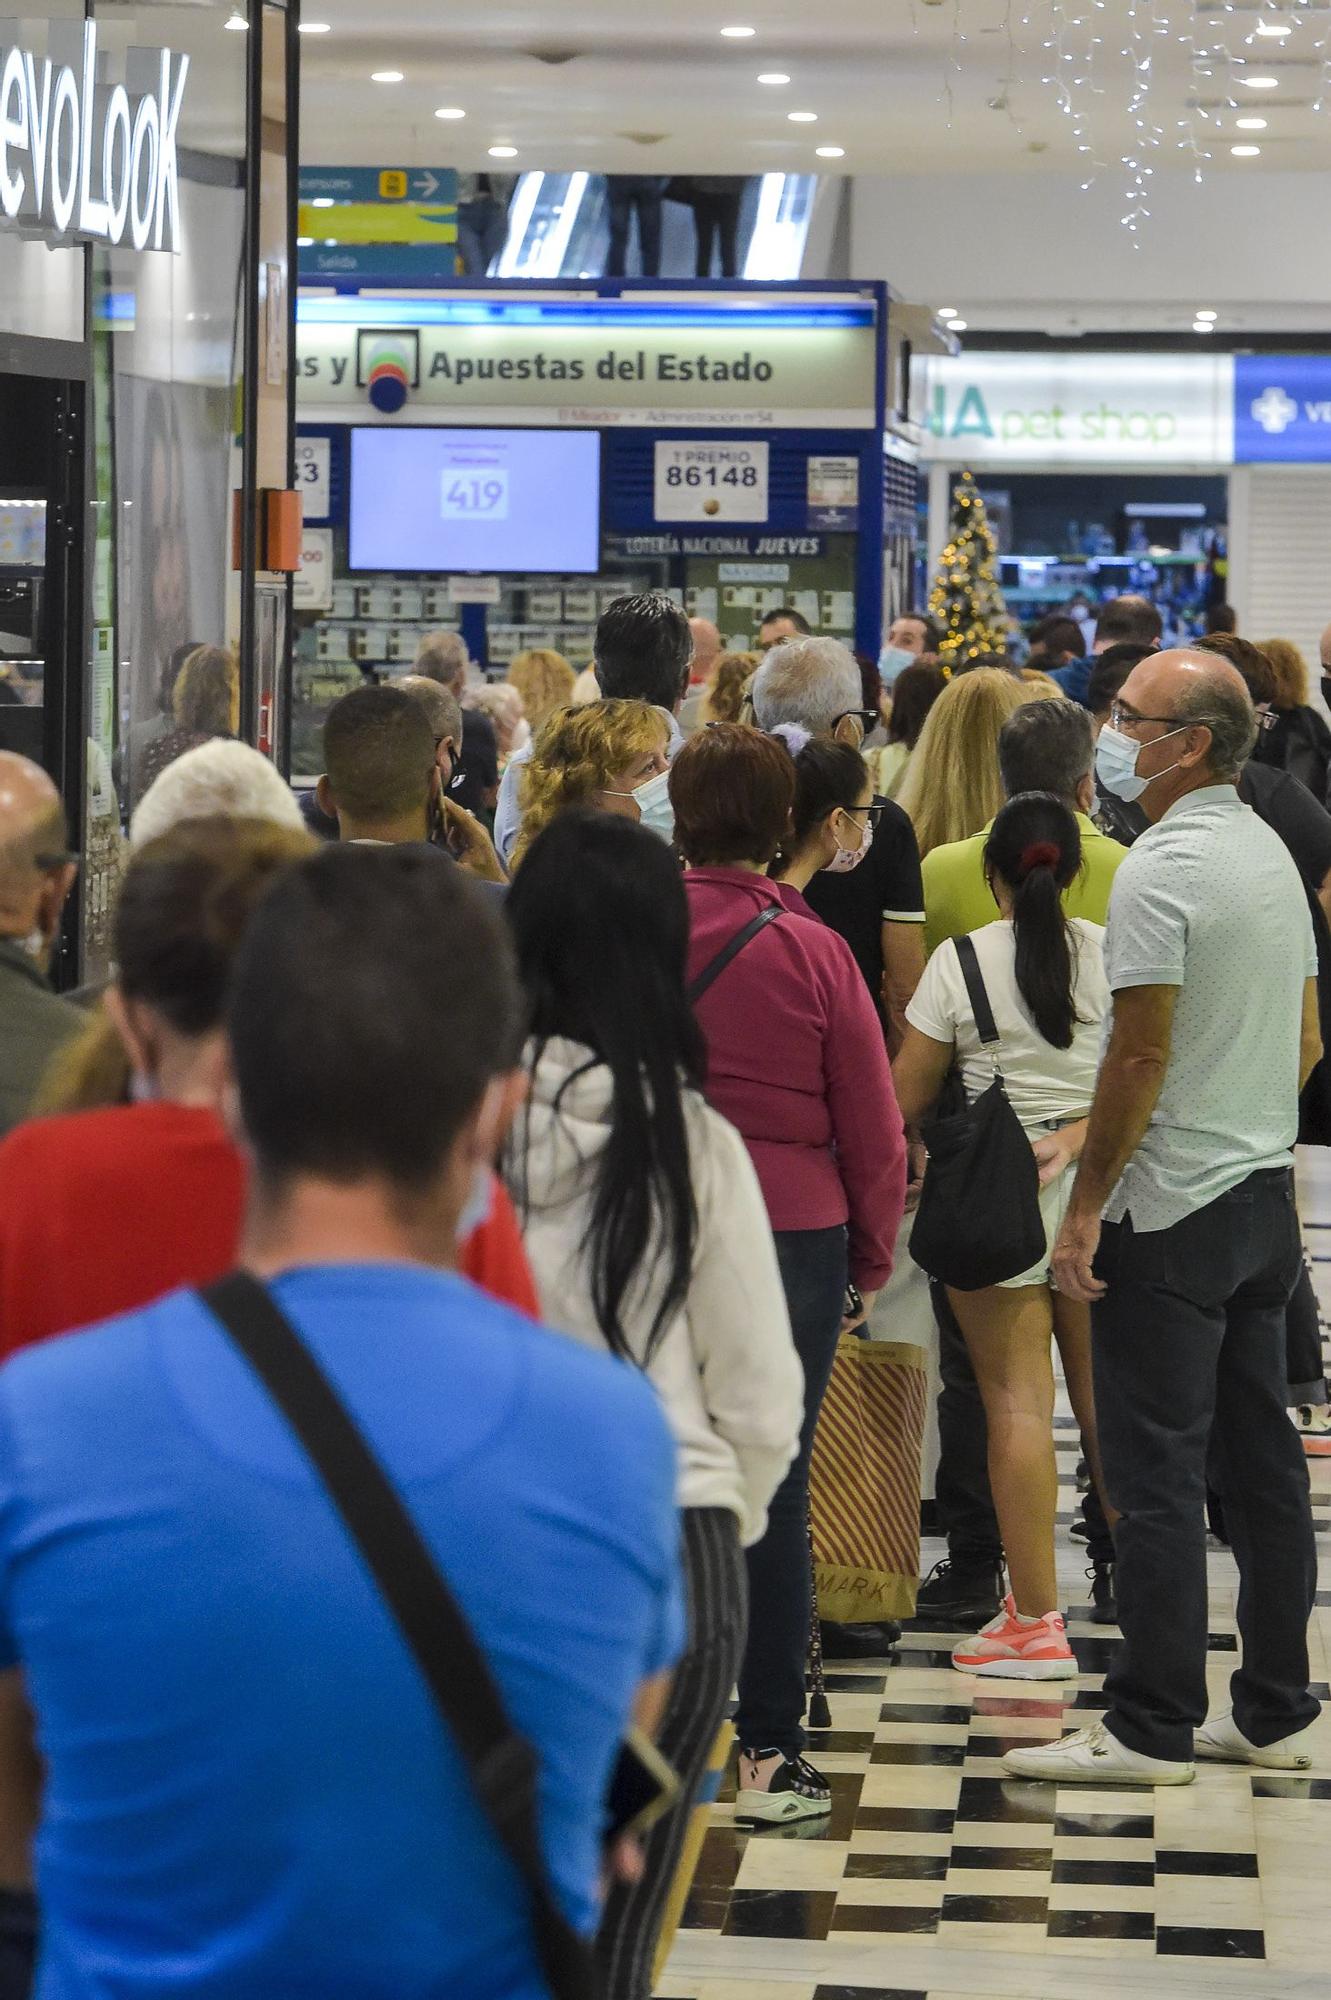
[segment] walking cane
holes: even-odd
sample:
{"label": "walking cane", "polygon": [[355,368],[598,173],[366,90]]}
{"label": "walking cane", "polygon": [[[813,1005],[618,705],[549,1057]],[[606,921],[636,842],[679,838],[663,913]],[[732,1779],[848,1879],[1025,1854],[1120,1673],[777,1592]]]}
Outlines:
{"label": "walking cane", "polygon": [[832,1723],[825,1684],[820,1620],[817,1599],[817,1575],[813,1544],[811,1512],[805,1512],[811,1577],[811,1615],[806,1679],[809,1691],[808,1718],[810,1728],[822,1730],[829,1729]]}

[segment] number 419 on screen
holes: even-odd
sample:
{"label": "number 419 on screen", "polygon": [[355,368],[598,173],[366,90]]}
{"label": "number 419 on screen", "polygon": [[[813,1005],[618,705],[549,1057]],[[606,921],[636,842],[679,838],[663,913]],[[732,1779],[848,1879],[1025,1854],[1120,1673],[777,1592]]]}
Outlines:
{"label": "number 419 on screen", "polygon": [[476,474],[446,471],[442,475],[441,515],[445,519],[506,519],[508,515],[508,475],[505,469]]}

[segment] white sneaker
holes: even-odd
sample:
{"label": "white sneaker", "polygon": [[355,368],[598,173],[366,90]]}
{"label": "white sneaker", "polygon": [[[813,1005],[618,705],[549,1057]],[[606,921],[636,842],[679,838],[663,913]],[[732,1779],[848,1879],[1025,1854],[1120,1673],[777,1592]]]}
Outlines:
{"label": "white sneaker", "polygon": [[1286,1738],[1264,1746],[1255,1745],[1245,1736],[1234,1721],[1231,1710],[1225,1710],[1210,1719],[1195,1732],[1195,1755],[1202,1760],[1253,1765],[1260,1768],[1280,1770],[1306,1770],[1312,1765],[1311,1726]]}
{"label": "white sneaker", "polygon": [[1003,1758],[1003,1767],[1010,1775],[1068,1785],[1143,1783],[1158,1785],[1182,1785],[1194,1782],[1195,1764],[1157,1759],[1135,1752],[1117,1739],[1103,1722],[1057,1741],[1014,1749]]}
{"label": "white sneaker", "polygon": [[1299,1406],[1290,1413],[1302,1441],[1305,1454],[1310,1457],[1331,1456],[1331,1406],[1325,1405]]}

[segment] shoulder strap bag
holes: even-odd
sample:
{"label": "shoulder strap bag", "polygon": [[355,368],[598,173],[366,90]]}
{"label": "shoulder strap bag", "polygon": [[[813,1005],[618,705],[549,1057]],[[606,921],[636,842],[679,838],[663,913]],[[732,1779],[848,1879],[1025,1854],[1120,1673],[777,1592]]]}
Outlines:
{"label": "shoulder strap bag", "polygon": [[954,940],[979,1037],[994,1066],[994,1082],[970,1105],[944,1111],[921,1129],[929,1158],[910,1241],[911,1256],[932,1277],[959,1291],[977,1290],[1009,1280],[1038,1263],[1046,1251],[1047,1237],[1040,1206],[1038,1169],[1031,1143],[1008,1100],[999,1060],[1001,1041],[971,938]]}
{"label": "shoulder strap bag", "polygon": [[688,986],[687,998],[695,1006],[716,980],[753,939],[784,914],[783,906],[777,902],[767,905],[739,930]]}
{"label": "shoulder strap bag", "polygon": [[596,1980],[590,1944],[573,1929],[558,1907],[547,1874],[539,1836],[536,1752],[513,1728],[484,1655],[404,1503],[322,1370],[263,1284],[238,1271],[199,1294],[279,1407],[329,1493],[416,1660],[443,1722],[465,1764],[488,1823],[525,1884],[529,1899],[537,1955],[553,2000],[595,2000]]}

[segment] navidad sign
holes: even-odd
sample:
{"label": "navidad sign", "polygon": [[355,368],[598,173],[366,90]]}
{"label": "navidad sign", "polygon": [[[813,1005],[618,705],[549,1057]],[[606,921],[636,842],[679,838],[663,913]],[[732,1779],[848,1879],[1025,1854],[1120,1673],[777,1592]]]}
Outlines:
{"label": "navidad sign", "polygon": [[118,245],[128,240],[135,250],[177,250],[180,238],[177,131],[190,59],[163,49],[130,49],[124,82],[108,83],[99,73],[96,23],[52,22],[48,32],[48,53],[43,57],[16,42],[0,46],[0,217],[53,242],[95,239]]}
{"label": "navidad sign", "polygon": [[706,428],[868,428],[874,423],[875,335],[871,326],[784,327],[742,323],[634,324],[621,331],[603,320],[585,324],[498,322],[392,328],[298,323],[298,394],[305,421],[346,419],[349,409],[368,422],[447,411],[477,423],[660,427],[685,423]]}

